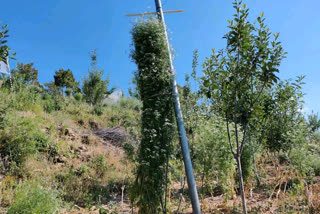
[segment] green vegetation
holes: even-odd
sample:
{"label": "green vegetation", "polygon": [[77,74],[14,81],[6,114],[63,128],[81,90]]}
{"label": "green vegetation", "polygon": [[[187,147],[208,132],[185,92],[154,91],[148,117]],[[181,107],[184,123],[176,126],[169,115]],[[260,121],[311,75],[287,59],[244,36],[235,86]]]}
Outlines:
{"label": "green vegetation", "polygon": [[271,33],[265,24],[265,19],[262,13],[257,19],[258,28],[248,21],[249,9],[239,1],[235,1],[233,5],[236,10],[233,20],[229,20],[229,31],[224,37],[227,41],[227,47],[217,53],[213,50],[213,55],[204,62],[203,92],[208,98],[212,100],[213,107],[218,115],[224,118],[226,125],[231,152],[237,163],[238,173],[243,206],[243,212],[247,213],[244,188],[242,166],[242,156],[250,134],[250,130],[257,124],[255,118],[259,117],[263,103],[261,96],[266,89],[272,87],[277,81],[276,73],[279,72],[278,68],[285,55],[280,42],[278,40],[279,34],[274,34],[274,38],[271,42]]}
{"label": "green vegetation", "polygon": [[10,208],[7,213],[10,214],[22,213],[29,214],[49,214],[58,213],[60,208],[62,204],[61,200],[58,197],[58,191],[46,188],[34,182],[28,182],[18,186],[15,190],[15,194],[13,202]]}
{"label": "green vegetation", "polygon": [[[105,78],[103,70],[97,68],[97,55],[95,51],[90,52],[91,64],[88,76],[78,83],[70,70],[60,69],[56,71],[52,81],[41,86],[38,80],[38,71],[33,63],[17,63],[10,78],[2,74],[0,86],[0,213],[153,213],[191,213],[191,209],[180,147],[176,131],[171,93],[172,76],[169,72],[168,55],[164,39],[164,33],[156,18],[137,21],[131,32],[133,43],[131,57],[138,67],[133,79],[134,90],[130,90],[131,97],[122,97],[118,103],[109,104],[106,98],[115,88],[109,89],[110,82],[109,77]],[[199,62],[198,51],[194,51],[190,72],[186,74],[184,84],[178,86],[181,104],[202,211],[208,213],[320,213],[320,119],[318,113],[304,114],[303,76],[288,80],[278,78],[279,65],[286,54],[278,40],[279,34],[271,34],[262,13],[257,19],[255,25],[248,21],[249,11],[241,1],[235,0],[233,5],[236,11],[233,20],[229,20],[229,31],[223,38],[228,42],[222,51],[214,51],[203,63],[203,76],[198,73]],[[13,55],[7,45],[8,31],[6,25],[0,29],[0,60],[5,62]]]}
{"label": "green vegetation", "polygon": [[9,34],[8,25],[2,25],[0,29],[0,61],[7,63],[8,58],[13,58],[12,56],[16,56],[15,55],[15,53],[12,53],[10,57],[10,52],[11,50],[6,43],[7,43],[7,39],[9,36]]}
{"label": "green vegetation", "polygon": [[100,104],[101,102],[104,98],[106,94],[111,94],[114,89],[108,92],[109,78],[103,81],[102,77],[104,72],[103,70],[97,70],[97,55],[95,50],[94,50],[90,53],[91,61],[91,68],[89,71],[89,76],[83,79],[83,89],[84,98],[86,102],[93,105]]}
{"label": "green vegetation", "polygon": [[74,77],[73,74],[70,69],[66,70],[62,69],[59,69],[59,71],[56,71],[54,77],[54,82],[55,86],[59,88],[61,90],[63,90],[63,88],[66,88],[70,90],[70,89],[74,91],[78,91],[79,89],[79,82],[76,82]]}
{"label": "green vegetation", "polygon": [[148,19],[150,20],[140,22],[134,26],[131,32],[134,44],[134,49],[132,52],[132,57],[138,67],[137,81],[138,91],[140,92],[139,96],[142,102],[141,127],[141,138],[137,158],[138,165],[136,171],[136,180],[134,184],[131,197],[133,202],[137,201],[139,209],[139,213],[159,213],[161,209],[166,212],[168,173],[170,150],[172,143],[174,131],[173,105],[171,95],[171,75],[169,72],[168,54],[165,48],[166,46],[163,29],[157,19]]}
{"label": "green vegetation", "polygon": [[13,79],[17,81],[18,82],[17,84],[35,85],[39,85],[38,78],[38,70],[35,68],[33,63],[24,64],[22,63],[17,63],[16,68],[12,70]]}

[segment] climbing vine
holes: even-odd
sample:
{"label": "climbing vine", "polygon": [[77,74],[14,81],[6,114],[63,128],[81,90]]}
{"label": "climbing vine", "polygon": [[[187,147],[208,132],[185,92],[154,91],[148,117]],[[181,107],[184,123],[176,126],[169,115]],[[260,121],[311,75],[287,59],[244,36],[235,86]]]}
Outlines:
{"label": "climbing vine", "polygon": [[171,144],[173,137],[174,116],[171,89],[172,76],[169,71],[169,67],[168,54],[164,37],[164,32],[162,27],[157,19],[152,18],[147,20],[142,20],[135,24],[131,32],[133,41],[133,49],[131,55],[133,61],[137,64],[138,70],[135,76],[140,98],[143,104],[142,111],[142,126],[141,130],[142,136],[138,152],[137,159],[136,181],[132,189],[131,200],[136,203],[139,208],[139,213],[153,213],[166,212],[166,199],[168,162]]}

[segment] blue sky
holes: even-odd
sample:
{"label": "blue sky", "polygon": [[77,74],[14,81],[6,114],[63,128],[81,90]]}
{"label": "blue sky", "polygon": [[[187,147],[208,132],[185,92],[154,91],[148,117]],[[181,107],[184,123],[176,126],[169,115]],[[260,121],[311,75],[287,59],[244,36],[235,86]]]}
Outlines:
{"label": "blue sky", "polygon": [[[127,91],[132,74],[136,67],[129,57],[131,46],[130,30],[135,18],[127,18],[124,14],[154,11],[154,0],[52,0],[48,1],[40,0],[11,0],[1,2],[0,22],[9,24],[10,33],[9,42],[10,47],[17,53],[17,61],[25,63],[34,62],[35,66],[39,71],[39,79],[41,83],[52,81],[54,72],[60,68],[71,69],[78,81],[86,74],[90,63],[88,54],[92,49],[96,48],[99,55],[99,67],[103,69],[110,74],[111,85]],[[281,65],[280,72],[280,77],[284,79],[293,78],[299,75],[306,75],[304,91],[306,93],[305,100],[305,110],[320,112],[320,100],[317,95],[320,91],[320,17],[317,12],[320,7],[320,0],[244,0],[251,12],[250,19],[254,19],[263,11],[265,15],[266,21],[272,32],[280,32],[280,39],[288,55]],[[175,64],[178,83],[182,84],[186,73],[191,73],[192,53],[194,49],[199,49],[199,59],[200,65],[210,54],[212,48],[221,49],[226,44],[222,37],[227,31],[227,20],[232,18],[233,11],[232,0],[163,0],[164,10],[185,9],[184,13],[165,15],[170,34],[171,42],[175,50]],[[12,61],[11,67],[17,62]],[[201,64],[197,70],[201,71]]]}

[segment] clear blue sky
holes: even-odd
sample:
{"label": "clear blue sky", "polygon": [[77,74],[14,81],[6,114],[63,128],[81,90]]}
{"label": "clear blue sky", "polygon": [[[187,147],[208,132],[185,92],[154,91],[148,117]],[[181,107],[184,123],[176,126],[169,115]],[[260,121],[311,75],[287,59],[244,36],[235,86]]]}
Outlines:
{"label": "clear blue sky", "polygon": [[[0,19],[3,23],[8,23],[10,31],[9,45],[17,54],[17,61],[25,63],[34,62],[35,66],[39,71],[39,79],[41,83],[51,81],[55,70],[60,68],[71,69],[78,81],[87,73],[90,62],[88,52],[97,47],[99,64],[110,76],[111,84],[127,92],[132,74],[136,67],[129,58],[131,41],[130,31],[134,18],[127,18],[124,14],[154,11],[154,0],[148,0],[49,0],[11,0],[1,2]],[[305,107],[308,112],[312,110],[320,112],[320,100],[317,96],[320,92],[320,17],[318,13],[320,6],[320,0],[244,0],[251,12],[250,18],[254,19],[261,12],[265,12],[266,22],[273,32],[280,32],[280,39],[289,56],[282,62],[280,77],[285,79],[294,78],[299,75],[306,75],[305,95]],[[184,13],[166,15],[166,21],[170,31],[171,42],[175,50],[175,65],[177,72],[178,83],[182,84],[186,73],[191,72],[192,53],[194,49],[198,49],[200,64],[211,52],[211,48],[223,48],[226,42],[221,38],[227,31],[227,20],[232,18],[233,10],[230,0],[163,0],[164,10],[185,9]],[[11,62],[12,66],[17,62]]]}

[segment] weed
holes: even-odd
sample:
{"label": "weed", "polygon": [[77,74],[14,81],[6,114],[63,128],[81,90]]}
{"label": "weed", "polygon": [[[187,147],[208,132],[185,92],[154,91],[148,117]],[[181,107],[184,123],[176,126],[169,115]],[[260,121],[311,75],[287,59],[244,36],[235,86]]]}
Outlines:
{"label": "weed", "polygon": [[58,196],[58,192],[54,190],[44,187],[35,182],[26,182],[16,188],[13,203],[8,211],[8,214],[15,214],[19,213],[30,214],[49,214],[58,213],[59,208],[61,207],[62,203]]}

